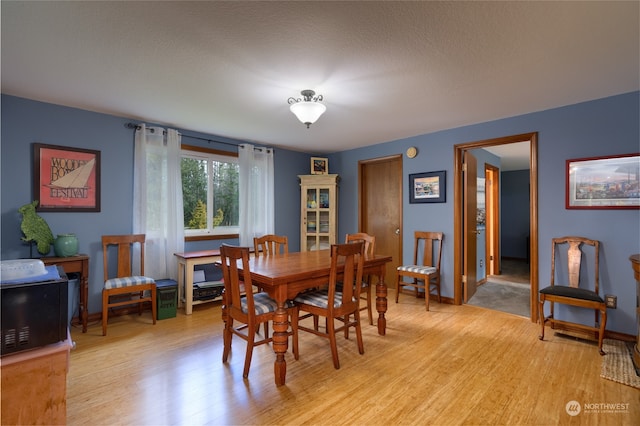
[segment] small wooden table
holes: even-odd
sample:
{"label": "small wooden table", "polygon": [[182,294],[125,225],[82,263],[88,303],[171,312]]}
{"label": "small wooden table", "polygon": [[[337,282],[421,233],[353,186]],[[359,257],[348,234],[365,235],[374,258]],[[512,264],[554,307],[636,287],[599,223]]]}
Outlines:
{"label": "small wooden table", "polygon": [[[286,384],[286,366],[285,355],[288,345],[288,331],[289,323],[288,314],[285,306],[287,300],[291,300],[301,291],[328,283],[330,271],[330,250],[296,252],[273,256],[260,256],[251,259],[249,265],[252,283],[267,292],[276,300],[278,305],[273,322],[273,346],[276,357],[274,368],[275,382],[278,386]],[[387,289],[384,282],[386,264],[392,260],[391,256],[374,255],[365,257],[363,275],[373,275],[378,276],[378,283],[376,287],[376,309],[379,314],[377,323],[379,335],[385,335],[386,331]],[[222,319],[226,321],[226,309],[223,301]]]}
{"label": "small wooden table", "polygon": [[66,274],[73,273],[79,273],[79,319],[82,325],[82,332],[87,333],[88,313],[88,288],[89,266],[89,256],[85,254],[78,254],[78,255],[67,257],[43,257],[41,259],[45,265],[57,265],[61,266]]}
{"label": "small wooden table", "polygon": [[185,312],[186,315],[191,315],[194,304],[204,303],[208,301],[193,301],[193,278],[194,266],[214,263],[216,261],[220,260],[220,251],[216,249],[214,250],[208,250],[189,252],[175,253],[178,263],[178,306],[182,307],[184,298]]}

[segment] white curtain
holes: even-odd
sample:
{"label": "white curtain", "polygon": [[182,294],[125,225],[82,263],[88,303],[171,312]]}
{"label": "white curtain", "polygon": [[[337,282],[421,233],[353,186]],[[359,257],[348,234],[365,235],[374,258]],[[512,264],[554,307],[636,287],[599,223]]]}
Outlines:
{"label": "white curtain", "polygon": [[275,225],[274,176],[274,169],[273,150],[265,148],[255,148],[250,144],[239,145],[239,227],[240,245],[253,247],[253,237],[274,233]]}
{"label": "white curtain", "polygon": [[134,195],[133,232],[146,234],[145,257],[145,275],[157,279],[171,278],[177,279],[177,264],[174,253],[184,251],[184,230],[181,174],[180,135],[176,130],[169,129],[165,132],[161,127],[146,127],[143,123],[135,132]]}

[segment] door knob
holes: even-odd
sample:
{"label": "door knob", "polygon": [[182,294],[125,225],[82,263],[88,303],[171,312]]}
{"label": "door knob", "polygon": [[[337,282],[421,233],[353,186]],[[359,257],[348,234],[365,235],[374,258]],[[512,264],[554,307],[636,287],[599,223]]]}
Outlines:
{"label": "door knob", "polygon": [[396,236],[397,235],[400,235],[400,230],[398,227],[395,231]]}

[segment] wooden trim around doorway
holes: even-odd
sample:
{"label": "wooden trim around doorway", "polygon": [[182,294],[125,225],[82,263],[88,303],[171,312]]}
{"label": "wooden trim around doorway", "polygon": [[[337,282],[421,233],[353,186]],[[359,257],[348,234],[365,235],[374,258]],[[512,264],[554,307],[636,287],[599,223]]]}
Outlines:
{"label": "wooden trim around doorway", "polygon": [[538,187],[537,170],[537,132],[523,134],[454,145],[454,303],[460,305],[463,299],[463,285],[462,281],[464,253],[463,248],[463,217],[462,213],[463,199],[463,191],[462,166],[464,152],[468,150],[519,142],[530,142],[530,148],[530,273],[531,287],[530,310],[530,317],[532,322],[538,321],[537,298],[539,285],[538,268]]}

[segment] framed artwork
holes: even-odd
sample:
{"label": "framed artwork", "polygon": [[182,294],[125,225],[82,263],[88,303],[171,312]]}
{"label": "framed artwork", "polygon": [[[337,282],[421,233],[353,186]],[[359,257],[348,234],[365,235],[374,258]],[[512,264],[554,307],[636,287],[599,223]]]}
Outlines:
{"label": "framed artwork", "polygon": [[628,154],[615,156],[572,159],[566,161],[566,209],[640,209],[640,189],[639,184],[640,162],[640,154]]}
{"label": "framed artwork", "polygon": [[315,157],[311,157],[311,174],[328,174],[328,160],[327,158]]}
{"label": "framed artwork", "polygon": [[62,146],[48,145],[36,143],[34,147],[33,158],[34,175],[33,184],[33,198],[38,201],[37,211],[46,212],[100,212],[100,151],[75,148]]}
{"label": "framed artwork", "polygon": [[435,172],[429,172],[413,174],[409,174],[409,183],[410,203],[442,203],[446,202],[446,171],[437,171]]}

